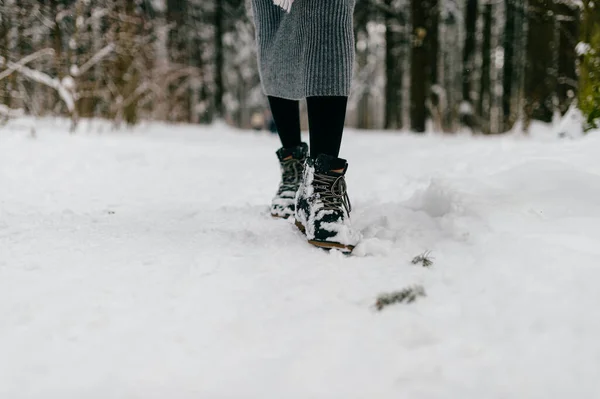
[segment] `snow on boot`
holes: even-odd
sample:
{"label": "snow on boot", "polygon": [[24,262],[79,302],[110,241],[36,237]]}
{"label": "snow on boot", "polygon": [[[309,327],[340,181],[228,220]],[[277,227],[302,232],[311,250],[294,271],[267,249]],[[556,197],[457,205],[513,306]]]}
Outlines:
{"label": "snow on boot", "polygon": [[278,218],[287,218],[294,215],[295,207],[295,199],[300,183],[303,171],[304,163],[308,154],[308,145],[302,142],[299,146],[289,149],[282,148],[276,152],[280,163],[282,176],[278,190],[272,202],[271,209],[271,216]]}
{"label": "snow on boot", "polygon": [[360,238],[359,234],[352,229],[349,216],[351,205],[346,188],[345,175],[348,167],[347,160],[332,157],[321,153],[316,159],[308,158],[305,167],[302,181],[296,199],[296,226],[306,234],[309,243],[325,249],[338,249],[344,252],[351,252],[357,244]]}

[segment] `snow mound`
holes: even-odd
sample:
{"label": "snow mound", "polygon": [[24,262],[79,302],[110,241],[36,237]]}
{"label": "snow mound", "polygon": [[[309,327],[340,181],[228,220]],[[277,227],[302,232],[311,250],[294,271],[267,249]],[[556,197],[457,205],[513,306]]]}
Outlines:
{"label": "snow mound", "polygon": [[584,134],[585,118],[581,111],[576,105],[572,105],[555,128],[554,132],[558,137],[563,138],[573,138],[571,139],[582,137]]}
{"label": "snow mound", "polygon": [[410,208],[416,211],[422,211],[434,218],[438,218],[446,216],[450,214],[460,212],[461,208],[460,203],[460,199],[458,193],[445,186],[441,180],[434,180],[426,189],[417,191],[414,196],[405,204]]}

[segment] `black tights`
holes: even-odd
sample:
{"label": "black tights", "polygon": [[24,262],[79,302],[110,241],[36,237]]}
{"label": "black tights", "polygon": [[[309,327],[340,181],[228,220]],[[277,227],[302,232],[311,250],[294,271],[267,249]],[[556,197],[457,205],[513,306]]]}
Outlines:
{"label": "black tights", "polygon": [[[340,96],[329,96],[325,97],[308,97],[307,101],[310,137],[311,157],[316,157],[320,154],[326,154],[337,158],[340,151],[348,98]],[[284,148],[293,148],[301,143],[301,135],[299,105],[299,101],[285,99],[269,96],[268,98],[273,116],[282,144]]]}

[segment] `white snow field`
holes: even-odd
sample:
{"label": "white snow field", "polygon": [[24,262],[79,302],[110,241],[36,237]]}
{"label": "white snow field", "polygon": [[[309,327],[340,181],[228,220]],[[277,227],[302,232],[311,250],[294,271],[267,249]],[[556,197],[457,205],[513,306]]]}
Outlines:
{"label": "white snow field", "polygon": [[[494,138],[361,132],[347,133],[342,154],[349,159],[348,185],[354,208],[354,224],[365,237],[351,258],[310,247],[291,223],[268,217],[268,205],[278,183],[277,138],[271,135],[239,131],[220,125],[205,127],[147,124],[132,131],[113,132],[97,122],[82,122],[78,134],[70,135],[65,121],[38,120],[35,139],[16,124],[0,129],[0,399],[224,398],[491,399],[600,398],[600,134],[562,141],[542,129],[534,138],[515,135]],[[393,305],[378,313],[373,307],[378,294],[400,290],[414,284],[422,285],[428,294],[414,303]],[[431,269],[411,264],[413,257],[429,249],[435,259]]]}

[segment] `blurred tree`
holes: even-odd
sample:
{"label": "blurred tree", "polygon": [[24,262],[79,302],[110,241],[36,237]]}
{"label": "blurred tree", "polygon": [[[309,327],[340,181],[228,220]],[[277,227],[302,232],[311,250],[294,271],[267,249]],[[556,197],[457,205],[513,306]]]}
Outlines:
{"label": "blurred tree", "polygon": [[556,4],[556,14],[557,14],[555,31],[557,36],[558,43],[556,56],[558,64],[557,69],[558,74],[557,91],[560,112],[564,115],[577,97],[574,96],[578,89],[578,79],[576,67],[577,61],[576,47],[579,40],[579,36],[580,20],[581,16],[580,9],[575,3],[565,2],[560,2]]}
{"label": "blurred tree", "polygon": [[386,31],[385,40],[385,64],[386,82],[385,105],[385,129],[402,129],[404,126],[403,114],[402,110],[403,104],[403,94],[404,86],[403,82],[404,72],[404,65],[406,56],[407,34],[406,30],[407,18],[405,10],[405,2],[396,0],[385,0],[383,9]]}
{"label": "blurred tree", "polygon": [[578,50],[582,58],[580,74],[580,82],[579,105],[586,118],[587,125],[585,126],[586,130],[600,127],[600,3],[596,0],[583,0],[583,22],[581,28],[581,41],[578,46]]}
{"label": "blurred tree", "polygon": [[477,42],[477,36],[478,4],[478,0],[466,0],[465,25],[465,39],[463,53],[463,74],[462,97],[463,101],[460,111],[461,119],[463,124],[473,130],[479,130],[479,123],[476,117],[474,104],[476,96],[473,85]]}
{"label": "blurred tree", "polygon": [[435,74],[437,70],[437,27],[437,22],[439,13],[438,0],[411,0],[412,22],[412,43],[411,66],[411,130],[420,133],[425,132],[427,117],[427,104],[432,85],[437,82]]}
{"label": "blurred tree", "polygon": [[545,122],[552,122],[554,114],[554,98],[557,86],[554,54],[556,46],[555,35],[555,15],[552,2],[547,0],[529,0],[528,23],[529,27],[527,53],[527,59],[525,81],[525,119],[526,129],[533,119]]}
{"label": "blurred tree", "polygon": [[490,133],[491,101],[491,86],[492,54],[492,27],[493,5],[490,1],[483,5],[483,33],[481,54],[482,58],[478,100],[477,107],[477,113],[482,121],[481,128],[484,133]]}

